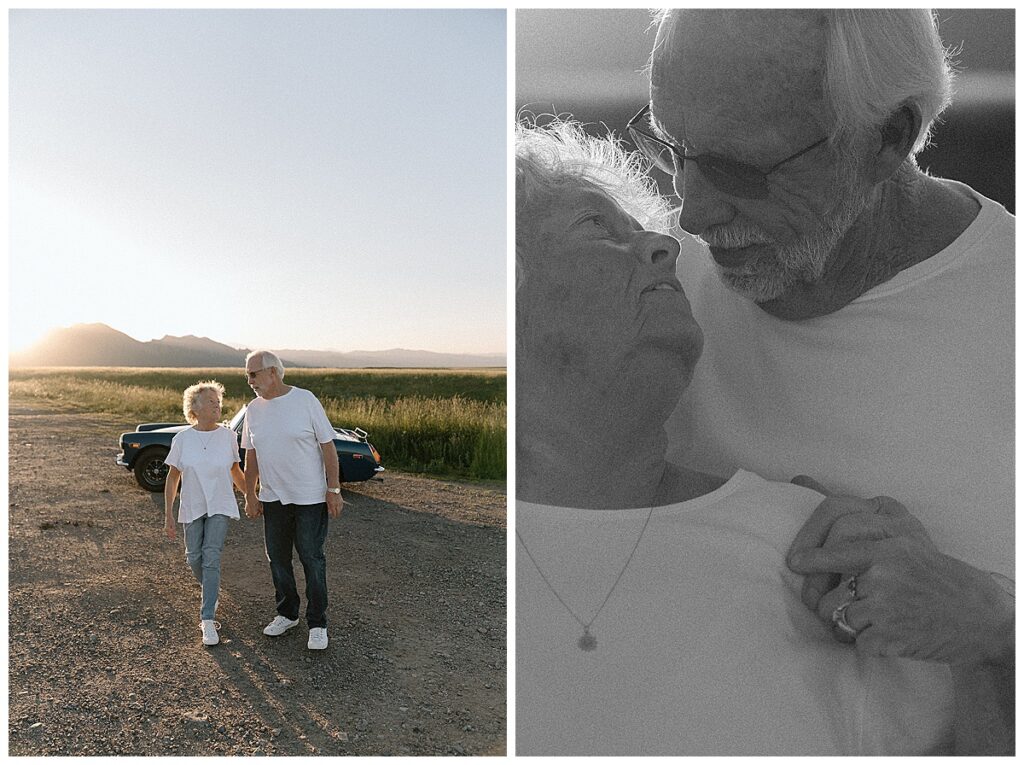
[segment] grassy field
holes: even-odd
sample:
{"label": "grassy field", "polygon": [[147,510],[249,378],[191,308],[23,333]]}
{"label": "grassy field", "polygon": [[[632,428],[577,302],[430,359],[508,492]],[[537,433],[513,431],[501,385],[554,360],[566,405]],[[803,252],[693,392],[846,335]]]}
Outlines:
{"label": "grassy field", "polygon": [[[285,381],[316,393],[333,424],[340,427],[360,427],[369,432],[369,439],[381,454],[385,467],[434,475],[504,480],[506,476],[506,374],[504,369],[430,370],[381,369],[367,370],[288,369]],[[226,387],[224,413],[227,418],[254,396],[239,369],[70,368],[11,369],[9,376],[10,398],[35,400],[110,414],[123,420],[183,422],[180,391],[198,380],[216,379]]]}

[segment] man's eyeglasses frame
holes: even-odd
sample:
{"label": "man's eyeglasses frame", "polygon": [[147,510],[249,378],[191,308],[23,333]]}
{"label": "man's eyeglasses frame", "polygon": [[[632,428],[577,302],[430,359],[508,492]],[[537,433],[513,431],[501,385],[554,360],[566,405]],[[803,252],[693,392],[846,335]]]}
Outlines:
{"label": "man's eyeglasses frame", "polygon": [[820,146],[828,140],[827,136],[775,164],[766,171],[749,164],[716,154],[689,155],[664,139],[653,136],[638,127],[650,113],[650,104],[643,107],[627,124],[626,129],[637,148],[662,171],[674,176],[676,169],[675,160],[666,161],[665,150],[669,151],[673,157],[678,158],[680,164],[685,161],[695,161],[706,179],[717,188],[733,196],[754,199],[765,199],[769,194],[768,176],[782,166]]}

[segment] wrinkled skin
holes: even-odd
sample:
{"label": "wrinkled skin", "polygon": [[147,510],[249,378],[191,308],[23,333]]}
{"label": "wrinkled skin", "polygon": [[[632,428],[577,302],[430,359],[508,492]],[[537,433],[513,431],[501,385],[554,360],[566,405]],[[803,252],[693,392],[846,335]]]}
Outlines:
{"label": "wrinkled skin", "polygon": [[[989,574],[938,551],[921,523],[896,500],[884,496],[867,499],[829,495],[821,502],[794,540],[786,558],[790,569],[806,576],[802,592],[803,602],[828,624],[834,609],[851,598],[845,582],[851,574],[857,577],[857,597],[846,609],[846,622],[859,633],[853,639],[834,626],[833,635],[842,642],[855,642],[856,649],[864,654],[940,662],[950,665],[954,687],[956,749],[959,754],[1008,754],[1014,751],[1015,600]],[[802,476],[793,481],[827,494],[818,484]]]}
{"label": "wrinkled skin", "polygon": [[857,598],[847,609],[847,622],[859,632],[856,641],[858,649],[872,655],[895,656],[948,663],[1004,663],[1012,653],[1014,600],[986,573],[944,554],[935,547],[923,525],[896,500],[884,496],[867,499],[832,496],[824,499],[793,542],[787,560],[793,571],[807,575],[802,593],[803,602],[828,622],[834,609],[849,597],[845,587],[836,581],[837,576],[857,574]]}

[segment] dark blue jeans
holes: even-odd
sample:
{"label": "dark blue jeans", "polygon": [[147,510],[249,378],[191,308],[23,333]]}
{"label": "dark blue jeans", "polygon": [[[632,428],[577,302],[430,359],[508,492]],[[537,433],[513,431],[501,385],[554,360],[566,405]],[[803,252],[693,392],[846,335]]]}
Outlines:
{"label": "dark blue jeans", "polygon": [[263,510],[266,552],[270,565],[276,596],[276,607],[279,614],[291,620],[298,620],[300,602],[292,562],[292,548],[297,551],[305,573],[307,606],[306,619],[309,628],[326,627],[327,592],[325,555],[323,549],[328,530],[328,515],[326,503],[307,505],[283,504],[277,501],[263,502]]}

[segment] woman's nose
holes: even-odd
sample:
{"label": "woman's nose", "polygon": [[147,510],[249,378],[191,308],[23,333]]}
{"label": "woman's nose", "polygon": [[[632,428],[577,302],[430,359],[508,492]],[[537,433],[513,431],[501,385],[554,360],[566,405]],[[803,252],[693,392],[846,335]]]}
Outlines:
{"label": "woman's nose", "polygon": [[677,240],[671,236],[651,232],[645,238],[643,244],[643,259],[655,266],[674,271],[676,261],[680,252],[680,246]]}

